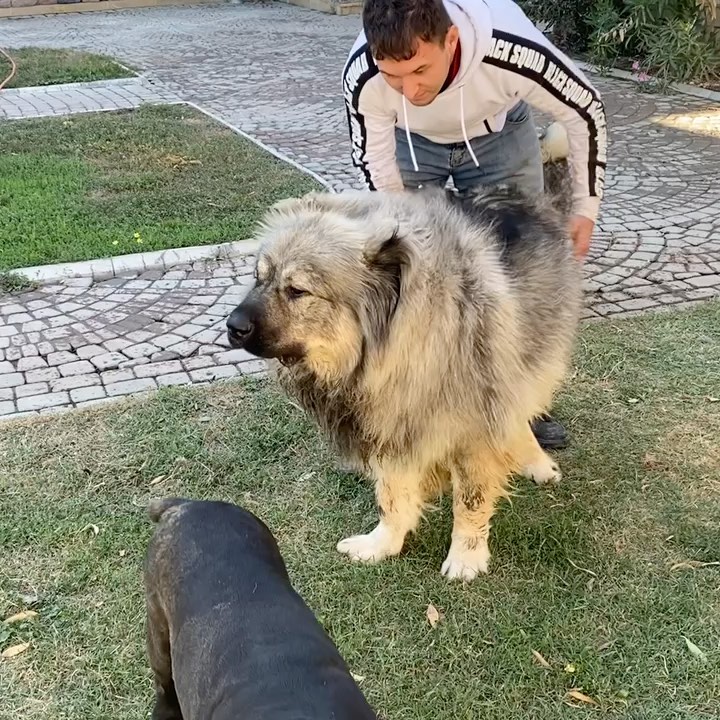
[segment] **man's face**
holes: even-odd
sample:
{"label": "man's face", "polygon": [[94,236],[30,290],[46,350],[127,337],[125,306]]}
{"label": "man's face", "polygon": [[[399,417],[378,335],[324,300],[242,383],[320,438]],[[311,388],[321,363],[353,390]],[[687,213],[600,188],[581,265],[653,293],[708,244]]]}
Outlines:
{"label": "man's face", "polygon": [[410,103],[416,106],[424,106],[430,104],[439,93],[447,77],[458,42],[458,28],[453,25],[449,30],[442,44],[432,42],[418,41],[415,55],[408,60],[399,60],[385,59],[377,61],[377,65],[387,83],[394,89],[403,94]]}

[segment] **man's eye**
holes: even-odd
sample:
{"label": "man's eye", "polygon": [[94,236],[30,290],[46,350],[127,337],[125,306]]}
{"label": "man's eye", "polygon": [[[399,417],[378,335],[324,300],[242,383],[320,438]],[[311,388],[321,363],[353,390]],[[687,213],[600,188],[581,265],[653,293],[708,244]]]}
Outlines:
{"label": "man's eye", "polygon": [[288,286],[286,289],[287,296],[291,299],[296,299],[310,294],[305,290],[292,286]]}

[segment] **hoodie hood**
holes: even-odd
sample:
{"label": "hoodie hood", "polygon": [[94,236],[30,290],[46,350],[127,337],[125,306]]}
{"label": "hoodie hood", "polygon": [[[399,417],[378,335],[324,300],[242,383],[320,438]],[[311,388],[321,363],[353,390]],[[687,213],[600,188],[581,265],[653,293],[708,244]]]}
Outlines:
{"label": "hoodie hood", "polygon": [[[464,87],[466,77],[472,73],[483,60],[490,48],[493,32],[491,11],[485,0],[472,0],[465,5],[457,0],[445,0],[445,6],[452,22],[458,28],[460,45],[462,50],[460,67],[456,76],[447,88],[443,91],[443,95],[453,94],[455,90],[459,90],[459,101],[458,112],[464,143],[476,167],[479,165],[468,136],[465,118]],[[411,159],[415,172],[419,170],[409,128],[407,102],[403,94],[402,99],[403,117]]]}
{"label": "hoodie hood", "polygon": [[491,9],[485,0],[445,0],[445,6],[454,25],[458,26],[460,42],[462,50],[460,67],[457,75],[445,91],[446,93],[463,84],[467,75],[473,71],[481,63],[491,47],[493,29]]}

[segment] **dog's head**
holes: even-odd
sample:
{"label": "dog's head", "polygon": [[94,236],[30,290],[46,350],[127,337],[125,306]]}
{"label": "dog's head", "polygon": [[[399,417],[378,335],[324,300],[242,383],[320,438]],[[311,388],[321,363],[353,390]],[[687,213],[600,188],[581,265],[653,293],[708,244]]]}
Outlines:
{"label": "dog's head", "polygon": [[257,256],[255,285],[226,321],[230,345],[264,358],[274,358],[286,365],[302,362],[310,370],[328,379],[347,377],[358,367],[367,351],[376,348],[385,341],[402,292],[403,275],[410,262],[409,248],[403,240],[397,221],[373,207],[369,200],[366,212],[360,199],[348,200],[347,212],[343,212],[343,201],[337,197],[326,203],[318,196],[284,201],[272,207],[261,224],[261,249]]}

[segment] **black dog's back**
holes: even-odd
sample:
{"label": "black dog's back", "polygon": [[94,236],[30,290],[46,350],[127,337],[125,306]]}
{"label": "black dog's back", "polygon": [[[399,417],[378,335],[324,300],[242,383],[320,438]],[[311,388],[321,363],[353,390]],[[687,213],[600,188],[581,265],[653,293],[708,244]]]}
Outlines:
{"label": "black dog's back", "polygon": [[287,570],[272,533],[260,519],[244,509],[229,503],[172,498],[153,502],[148,513],[159,524],[148,548],[146,567],[149,623],[159,607],[165,612],[170,643],[173,688],[186,720],[205,718],[216,720],[245,717],[257,720],[325,720],[376,720],[376,715],[368,705],[338,651],[305,602],[291,586]]}

